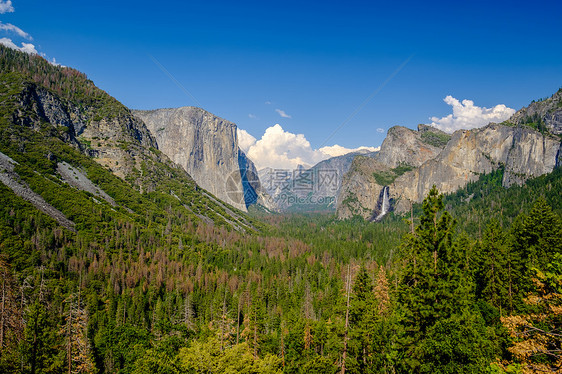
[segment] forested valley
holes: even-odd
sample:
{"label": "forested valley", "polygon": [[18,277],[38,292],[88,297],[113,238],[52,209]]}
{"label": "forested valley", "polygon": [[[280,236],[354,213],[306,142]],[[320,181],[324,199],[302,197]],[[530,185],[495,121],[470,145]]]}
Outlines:
{"label": "forested valley", "polygon": [[[453,194],[443,195],[434,188],[408,215],[389,214],[376,224],[357,218],[339,222],[333,214],[277,214],[254,210],[247,214],[226,207],[205,193],[184,173],[151,148],[138,159],[138,171],[122,179],[89,157],[87,142],[69,144],[73,136],[67,128],[49,123],[33,101],[40,89],[55,95],[91,123],[108,118],[128,119],[129,111],[75,70],[51,66],[39,57],[34,58],[2,48],[0,52],[0,151],[10,162],[0,174],[29,187],[72,222],[66,228],[0,182],[0,373],[484,373],[560,372],[562,363],[562,222],[562,174],[559,170],[506,189],[501,186],[502,170],[484,176]],[[64,162],[81,171],[112,198],[108,201],[63,182],[57,169]],[[136,149],[131,144],[119,142],[116,149]]]}
{"label": "forested valley", "polygon": [[[245,235],[202,224],[195,227],[170,210],[166,223],[148,220],[150,230],[131,220],[106,220],[105,230],[93,225],[90,232],[69,233],[2,187],[2,319],[1,323],[2,365],[3,372],[171,372],[319,372],[519,372],[523,370],[555,370],[560,364],[560,293],[562,285],[561,226],[559,214],[553,212],[546,198],[560,207],[558,195],[541,196],[539,190],[560,185],[560,171],[515,189],[524,210],[509,224],[495,218],[480,223],[481,229],[470,235],[460,228],[466,216],[464,204],[459,215],[444,210],[444,201],[455,201],[432,190],[414,220],[415,231],[400,217],[391,217],[379,224],[356,221],[338,222],[329,216],[272,216],[261,233]],[[468,204],[479,217],[490,216],[477,199]],[[104,212],[93,212],[104,220]]]}

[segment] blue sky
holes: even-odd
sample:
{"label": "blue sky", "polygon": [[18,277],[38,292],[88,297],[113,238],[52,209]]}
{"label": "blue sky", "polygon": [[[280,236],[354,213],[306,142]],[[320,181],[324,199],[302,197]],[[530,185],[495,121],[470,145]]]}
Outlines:
{"label": "blue sky", "polygon": [[[15,25],[33,38],[26,39],[9,30],[3,30],[0,37],[9,37],[19,46],[22,42],[32,43],[37,50],[60,63],[83,71],[99,86],[131,108],[146,109],[195,105],[236,123],[259,140],[266,129],[278,123],[287,132],[304,134],[312,149],[335,144],[350,148],[380,145],[388,128],[394,125],[413,127],[420,123],[431,123],[430,117],[444,117],[452,113],[452,107],[443,101],[449,95],[459,100],[470,99],[478,107],[494,108],[498,103],[517,110],[534,99],[549,96],[562,86],[562,46],[560,20],[562,5],[557,0],[520,3],[516,1],[378,2],[220,1],[49,1],[11,0],[15,11],[0,14],[1,23]],[[193,97],[187,94],[153,61],[154,57]],[[409,62],[381,89],[382,84],[410,57]],[[349,120],[351,116],[373,92],[378,92]],[[343,127],[329,140],[329,135],[344,123]],[[276,109],[283,111],[292,118],[282,117]]]}

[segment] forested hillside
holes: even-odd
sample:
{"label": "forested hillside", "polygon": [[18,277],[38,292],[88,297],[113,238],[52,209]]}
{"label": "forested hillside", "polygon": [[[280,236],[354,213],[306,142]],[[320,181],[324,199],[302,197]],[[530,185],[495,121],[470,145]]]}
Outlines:
{"label": "forested hillside", "polygon": [[[0,187],[0,271],[1,277],[0,372],[11,373],[392,373],[506,373],[560,370],[562,285],[562,227],[560,215],[560,171],[529,181],[524,187],[498,188],[499,175],[490,174],[455,195],[443,197],[434,188],[414,213],[414,229],[400,217],[388,217],[378,224],[359,220],[339,221],[329,215],[246,215],[216,200],[145,140],[131,137],[129,143],[112,145],[112,139],[100,139],[102,146],[80,139],[75,126],[62,125],[44,113],[45,104],[29,93],[47,92],[65,108],[75,108],[87,127],[108,117],[129,117],[128,109],[98,89],[82,74],[0,47],[0,152],[4,153]],[[120,147],[131,156],[121,178],[96,157],[112,147]],[[14,183],[42,197],[44,202],[61,213],[71,224],[65,227],[12,188]],[[100,190],[85,191],[65,177],[64,170],[75,170],[76,179],[86,178]]]}

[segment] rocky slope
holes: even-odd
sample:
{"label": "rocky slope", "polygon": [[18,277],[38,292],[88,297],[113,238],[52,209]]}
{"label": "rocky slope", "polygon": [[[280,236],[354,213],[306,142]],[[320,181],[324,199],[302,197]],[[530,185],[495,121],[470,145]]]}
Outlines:
{"label": "rocky slope", "polygon": [[338,197],[337,214],[339,218],[350,218],[357,215],[369,219],[373,216],[373,212],[376,207],[377,201],[384,185],[375,178],[375,173],[389,170],[388,166],[382,163],[375,158],[357,156],[354,159],[350,169],[343,177],[342,186]]}
{"label": "rocky slope", "polygon": [[[98,88],[83,74],[73,69],[52,65],[39,56],[32,56],[0,46],[0,150],[13,168],[3,168],[4,184],[66,227],[73,230],[73,221],[79,230],[78,216],[89,218],[87,205],[107,207],[108,212],[143,217],[148,208],[157,214],[148,218],[165,216],[164,210],[176,205],[181,215],[195,224],[202,221],[209,224],[229,226],[241,231],[253,230],[253,226],[241,212],[215,201],[199,188],[190,176],[159,150],[155,139],[142,121],[132,115],[130,110]],[[72,201],[84,201],[76,207]],[[157,205],[165,202],[165,208]],[[54,209],[41,209],[50,206]]]}
{"label": "rocky slope", "polygon": [[440,130],[424,125],[419,125],[417,131],[400,126],[396,126],[389,129],[387,136],[382,144],[377,160],[390,168],[395,168],[401,165],[407,165],[417,167],[421,165],[425,162],[436,157],[450,138],[450,136]]}
{"label": "rocky slope", "polygon": [[562,88],[549,98],[533,102],[527,107],[520,110],[513,115],[508,122],[517,125],[531,125],[536,128],[540,129],[543,125],[548,132],[558,135],[562,134]]}
{"label": "rocky slope", "polygon": [[472,181],[478,180],[480,174],[487,174],[501,166],[505,167],[503,185],[507,187],[515,183],[520,184],[529,178],[539,176],[552,171],[556,165],[556,160],[560,146],[560,139],[542,134],[529,128],[491,124],[483,128],[467,131],[458,131],[454,133],[452,139],[438,157],[425,163],[418,168],[399,177],[391,187],[392,194],[395,198],[401,200],[397,205],[397,210],[401,211],[407,209],[404,200],[409,200],[420,203],[434,183],[440,191],[446,193],[452,192]]}
{"label": "rocky slope", "polygon": [[[137,179],[142,169],[141,164],[148,159],[144,151],[151,148],[157,148],[156,142],[142,121],[133,117],[128,109],[120,105],[112,98],[106,97],[107,104],[116,108],[97,108],[68,100],[42,86],[33,84],[26,84],[21,93],[18,103],[24,108],[30,108],[38,118],[42,119],[56,127],[64,129],[65,140],[95,158],[97,162],[111,170],[114,174],[123,179],[128,177]],[[33,127],[38,125],[30,118],[25,118]],[[104,115],[104,110],[112,110],[111,115]],[[142,185],[139,179],[138,186]]]}
{"label": "rocky slope", "polygon": [[[461,130],[449,135],[422,125],[417,132],[399,127],[392,128],[382,145],[380,155],[373,161],[357,159],[345,178],[340,194],[337,214],[339,218],[348,218],[358,214],[368,220],[372,215],[383,187],[389,186],[392,205],[394,210],[401,212],[408,210],[411,202],[421,202],[433,184],[442,192],[447,193],[455,191],[469,182],[477,180],[480,176],[504,166],[503,186],[507,187],[513,184],[520,184],[530,178],[548,173],[561,164],[561,140],[557,135],[561,90],[549,99],[534,103],[516,113],[510,120],[503,124],[490,124],[482,128],[471,130]],[[546,125],[540,128],[541,123]]]}

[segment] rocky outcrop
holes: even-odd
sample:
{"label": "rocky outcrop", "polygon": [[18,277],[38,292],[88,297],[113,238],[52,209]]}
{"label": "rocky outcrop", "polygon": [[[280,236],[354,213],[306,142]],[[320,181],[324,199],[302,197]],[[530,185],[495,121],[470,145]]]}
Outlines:
{"label": "rocky outcrop", "polygon": [[[518,127],[495,124],[491,124],[479,129],[458,131],[454,133],[444,149],[435,157],[427,160],[417,167],[398,176],[389,184],[391,200],[395,202],[394,209],[399,212],[408,210],[411,202],[421,202],[434,184],[443,193],[453,192],[470,182],[478,179],[481,174],[489,173],[503,165],[504,169],[503,185],[507,187],[514,184],[520,184],[530,178],[551,172],[559,162],[561,142],[559,138],[536,131],[528,127]],[[386,184],[377,182],[377,175],[388,176],[392,169],[378,158],[378,162],[367,165],[358,165],[350,170],[351,175],[345,177],[342,191],[341,202],[353,200],[353,210],[345,206],[338,207],[338,217],[347,218],[354,214],[358,214],[368,219],[377,202],[381,190]],[[381,158],[387,162],[388,158]],[[424,153],[420,147],[420,153]]]}
{"label": "rocky outcrop", "polygon": [[338,217],[344,219],[350,218],[354,216],[360,216],[366,219],[370,219],[373,215],[377,204],[378,198],[384,186],[378,182],[375,177],[375,173],[388,170],[389,168],[376,159],[362,156],[355,157],[349,170],[343,177],[342,186],[338,196],[337,213]]}
{"label": "rocky outcrop", "polygon": [[517,112],[507,121],[516,125],[527,125],[531,124],[535,127],[539,128],[542,124],[550,133],[559,135],[562,134],[562,89],[561,89],[549,98],[548,98],[531,103],[528,107],[522,109]]}
{"label": "rocky outcrop", "polygon": [[[463,130],[455,132],[451,140],[439,156],[425,163],[420,167],[397,178],[391,189],[397,198],[420,202],[434,184],[443,193],[455,192],[458,188],[465,186],[468,182],[477,180],[481,174],[489,173],[501,166],[505,167],[503,185],[507,187],[513,184],[520,184],[532,177],[539,176],[552,171],[556,164],[556,159],[561,140],[548,136],[528,128],[513,127],[491,124],[483,128],[469,131]],[[400,211],[408,208],[403,202],[396,207]]]}
{"label": "rocky outcrop", "polygon": [[428,160],[435,158],[443,148],[447,142],[450,136],[440,130],[424,125],[420,125],[418,131],[413,130],[400,126],[395,126],[388,130],[387,136],[382,144],[377,160],[390,168],[395,168],[401,165],[408,165],[418,167]]}
{"label": "rocky outcrop", "polygon": [[[344,219],[359,215],[366,219],[370,219],[378,216],[377,202],[384,187],[389,186],[401,175],[412,169],[420,166],[438,156],[450,139],[450,135],[432,127],[420,124],[417,131],[400,126],[391,127],[388,132],[379,152],[371,159],[360,157],[355,158],[348,173],[343,178],[343,182],[337,200],[337,217]],[[390,191],[391,202],[395,200],[402,194],[391,186]]]}
{"label": "rocky outcrop", "polygon": [[223,201],[239,209],[246,211],[248,206],[259,201],[266,205],[259,180],[254,172],[255,166],[239,149],[235,124],[214,115],[202,109],[194,107],[184,107],[173,109],[161,109],[148,111],[134,110],[134,114],[145,123],[156,139],[160,150],[189,173],[199,185]]}
{"label": "rocky outcrop", "polygon": [[[129,110],[121,105],[116,105],[112,115],[100,115],[99,110],[92,107],[80,107],[69,101],[63,100],[48,90],[34,85],[28,85],[22,94],[20,104],[26,108],[31,108],[40,119],[57,127],[62,127],[61,136],[65,141],[75,146],[109,169],[116,175],[123,179],[134,179],[142,173],[142,164],[147,158],[145,150],[157,147],[156,141],[143,122],[134,117]],[[29,126],[37,126],[39,122],[31,119],[31,117],[22,117],[31,121]],[[142,189],[141,182],[137,180],[136,184]]]}

